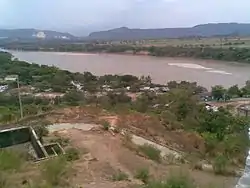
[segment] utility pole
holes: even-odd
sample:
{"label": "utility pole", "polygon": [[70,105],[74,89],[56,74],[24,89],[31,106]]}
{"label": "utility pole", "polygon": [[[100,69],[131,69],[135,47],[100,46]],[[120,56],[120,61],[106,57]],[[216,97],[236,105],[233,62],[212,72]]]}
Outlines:
{"label": "utility pole", "polygon": [[5,79],[6,81],[17,82],[18,91],[18,95],[20,110],[20,114],[22,120],[23,117],[23,110],[21,98],[20,91],[19,76],[17,75],[8,75]]}
{"label": "utility pole", "polygon": [[18,96],[19,100],[20,112],[21,120],[23,117],[23,113],[22,102],[20,92],[20,86],[19,81],[19,77],[17,74],[17,80],[16,78],[18,89]]}

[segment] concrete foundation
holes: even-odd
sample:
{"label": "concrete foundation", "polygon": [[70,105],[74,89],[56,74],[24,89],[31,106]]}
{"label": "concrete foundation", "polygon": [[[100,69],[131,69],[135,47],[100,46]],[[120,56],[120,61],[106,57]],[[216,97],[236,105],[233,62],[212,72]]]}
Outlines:
{"label": "concrete foundation", "polygon": [[[37,135],[35,131],[32,127],[19,127],[17,128],[13,128],[2,130],[0,132],[0,148],[10,148],[10,147],[14,149],[18,146],[19,149],[21,149],[25,150],[35,158],[35,160],[40,160],[48,158],[52,156],[56,156],[60,154],[64,154],[64,149],[59,145],[61,144],[55,143],[44,145],[42,144]],[[24,147],[28,145],[30,147]]]}

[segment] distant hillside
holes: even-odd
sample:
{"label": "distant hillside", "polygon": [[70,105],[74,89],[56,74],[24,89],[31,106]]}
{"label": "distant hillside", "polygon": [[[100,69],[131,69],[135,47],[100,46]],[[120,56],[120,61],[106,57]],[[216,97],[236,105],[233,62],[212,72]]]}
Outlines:
{"label": "distant hillside", "polygon": [[68,33],[64,33],[55,31],[45,30],[27,29],[0,29],[0,38],[5,38],[18,39],[16,38],[23,39],[30,39],[34,38],[41,39],[71,39],[75,38],[74,36]]}
{"label": "distant hillside", "polygon": [[199,25],[189,28],[174,28],[152,29],[130,29],[126,27],[119,28],[106,31],[94,32],[90,34],[88,38],[91,39],[116,40],[119,40],[124,39],[122,40],[143,39],[150,39],[173,38],[188,37],[197,36],[206,37],[217,36],[236,35],[241,36],[250,35],[250,24],[227,23],[220,23],[216,24],[209,24]]}

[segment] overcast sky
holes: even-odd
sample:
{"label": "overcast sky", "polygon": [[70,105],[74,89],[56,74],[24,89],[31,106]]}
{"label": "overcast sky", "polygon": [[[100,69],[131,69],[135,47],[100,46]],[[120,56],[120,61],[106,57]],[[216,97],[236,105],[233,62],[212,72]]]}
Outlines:
{"label": "overcast sky", "polygon": [[221,22],[235,22],[250,23],[250,0],[0,0],[0,27],[19,28],[27,28],[54,29],[73,31],[79,29],[84,29],[87,31],[102,29],[106,29],[124,26],[132,28],[152,28],[175,27],[180,27],[191,26],[202,23]]}

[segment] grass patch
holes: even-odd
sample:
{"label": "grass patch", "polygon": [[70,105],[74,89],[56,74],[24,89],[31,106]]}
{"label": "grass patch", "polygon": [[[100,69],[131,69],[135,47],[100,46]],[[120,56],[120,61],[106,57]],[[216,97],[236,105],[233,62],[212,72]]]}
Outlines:
{"label": "grass patch", "polygon": [[213,169],[215,174],[226,175],[228,175],[229,171],[228,173],[227,167],[228,163],[228,159],[224,156],[222,155],[218,155],[215,159],[213,163]]}
{"label": "grass patch", "polygon": [[65,184],[65,180],[67,177],[66,178],[68,168],[67,167],[66,159],[62,157],[58,157],[54,159],[51,159],[45,162],[42,167],[41,172],[42,177],[49,185],[53,186],[57,186],[61,184]]}
{"label": "grass patch", "polygon": [[123,181],[128,180],[128,175],[125,173],[121,171],[118,171],[117,173],[112,176],[112,180],[115,181]]}
{"label": "grass patch", "polygon": [[13,170],[16,171],[20,169],[22,165],[25,161],[22,155],[18,152],[17,151],[15,152],[11,150],[3,149],[1,149],[0,152],[0,170],[3,171]]}
{"label": "grass patch", "polygon": [[194,183],[188,176],[181,175],[175,176],[168,177],[166,181],[157,181],[151,182],[143,188],[197,188],[197,187]]}
{"label": "grass patch", "polygon": [[3,188],[9,188],[10,184],[9,186],[9,181],[8,177],[5,173],[1,172],[0,173],[0,187]]}
{"label": "grass patch", "polygon": [[143,153],[145,155],[150,159],[154,161],[159,162],[161,161],[161,151],[153,146],[148,144],[143,144],[145,145],[139,146],[139,151]]}
{"label": "grass patch", "polygon": [[74,161],[79,159],[80,157],[79,151],[75,148],[69,148],[64,152],[66,152],[65,157],[67,161]]}
{"label": "grass patch", "polygon": [[135,178],[140,180],[144,183],[147,184],[149,181],[150,175],[149,174],[149,170],[145,168],[141,169],[139,169],[136,173]]}

